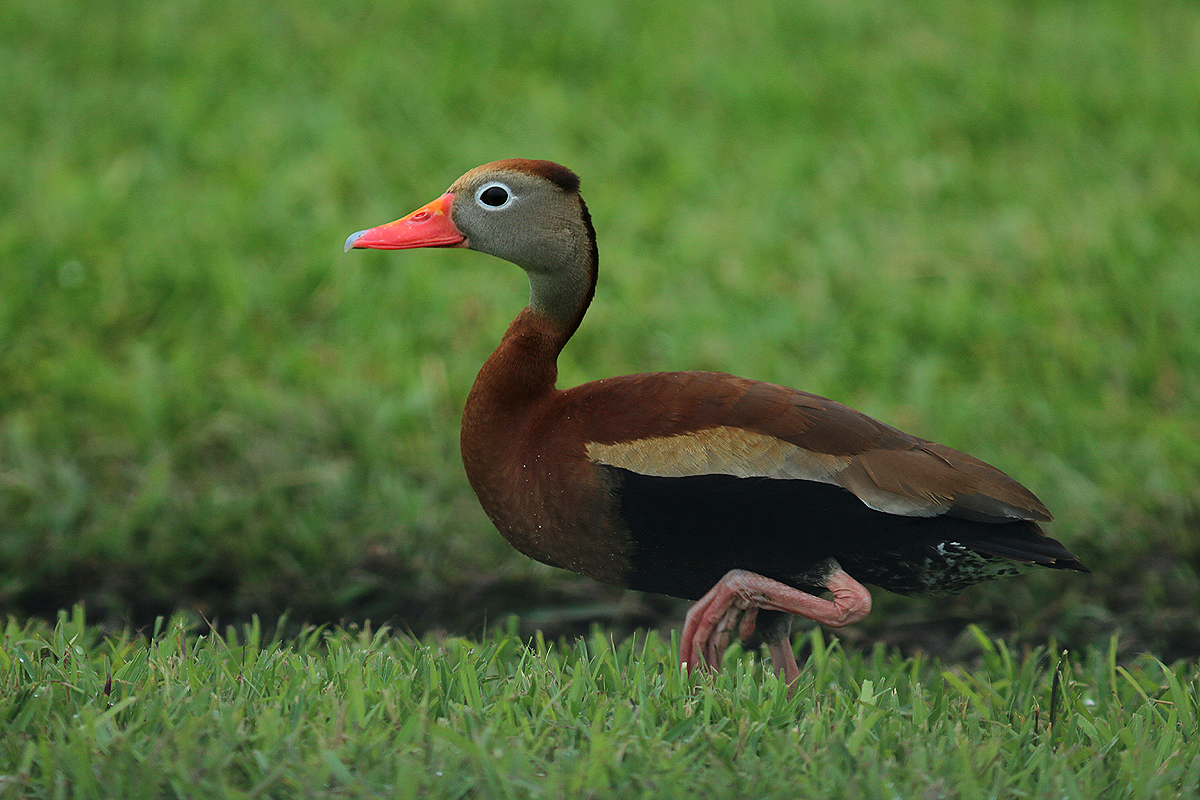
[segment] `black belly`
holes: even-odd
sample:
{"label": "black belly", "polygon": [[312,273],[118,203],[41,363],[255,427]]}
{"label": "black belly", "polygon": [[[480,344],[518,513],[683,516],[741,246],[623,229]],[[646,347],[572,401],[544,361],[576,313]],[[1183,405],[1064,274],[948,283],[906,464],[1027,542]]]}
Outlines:
{"label": "black belly", "polygon": [[605,466],[618,505],[620,522],[630,532],[636,548],[628,581],[631,588],[697,600],[732,568],[748,570],[806,590],[819,591],[832,558],[857,580],[903,594],[954,592],[981,581],[1019,572],[1024,562],[1056,567],[1075,566],[1078,562],[1058,541],[1045,536],[1035,522],[1018,520],[989,523],[950,516],[906,517],[869,509],[854,494],[840,487],[812,481],[708,475],[681,477],[656,477]]}

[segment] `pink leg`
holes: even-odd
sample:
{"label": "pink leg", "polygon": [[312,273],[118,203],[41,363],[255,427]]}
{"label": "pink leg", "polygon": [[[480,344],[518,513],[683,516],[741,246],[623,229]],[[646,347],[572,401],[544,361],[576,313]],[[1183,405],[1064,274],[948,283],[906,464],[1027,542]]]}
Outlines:
{"label": "pink leg", "polygon": [[[807,618],[831,627],[842,627],[863,619],[871,609],[871,597],[868,590],[838,567],[826,579],[825,586],[833,595],[833,600],[826,600],[749,571],[732,569],[702,598],[688,612],[681,637],[680,661],[691,671],[701,659],[710,669],[717,670],[733,629],[744,639],[753,633],[758,609],[777,611]],[[767,642],[773,665],[790,685],[799,677],[799,670],[786,635]]]}
{"label": "pink leg", "polygon": [[790,697],[792,687],[799,680],[800,672],[791,646],[790,637],[782,636],[767,641],[768,648],[775,674],[783,679],[789,688],[788,692]]}

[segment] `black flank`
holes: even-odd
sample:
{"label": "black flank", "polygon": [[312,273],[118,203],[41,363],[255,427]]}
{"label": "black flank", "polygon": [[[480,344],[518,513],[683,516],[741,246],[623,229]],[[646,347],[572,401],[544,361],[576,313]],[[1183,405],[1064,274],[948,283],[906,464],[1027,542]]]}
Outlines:
{"label": "black flank", "polygon": [[951,516],[911,517],[889,514],[869,508],[847,489],[819,482],[711,475],[680,477],[653,477],[610,466],[601,466],[618,501],[620,523],[630,531],[636,546],[629,583],[632,588],[690,599],[699,598],[732,568],[748,570],[806,590],[819,591],[830,558],[836,559],[847,573],[860,581],[902,594],[953,593],[981,581],[1017,573],[1027,564],[1087,571],[1070,552],[1031,521],[981,522]]}

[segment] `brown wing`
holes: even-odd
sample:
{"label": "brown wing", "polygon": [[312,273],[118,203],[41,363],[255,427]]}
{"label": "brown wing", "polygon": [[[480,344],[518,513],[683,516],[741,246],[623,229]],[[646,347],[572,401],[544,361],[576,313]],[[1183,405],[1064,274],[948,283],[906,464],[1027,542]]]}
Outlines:
{"label": "brown wing", "polygon": [[994,467],[959,451],[904,433],[837,402],[808,393],[720,373],[688,372],[633,375],[585,384],[558,396],[593,461],[648,475],[669,476],[720,474],[813,480],[845,487],[873,509],[899,515],[925,517],[945,514],[982,521],[1017,519],[1049,521],[1052,515],[1030,491]]}

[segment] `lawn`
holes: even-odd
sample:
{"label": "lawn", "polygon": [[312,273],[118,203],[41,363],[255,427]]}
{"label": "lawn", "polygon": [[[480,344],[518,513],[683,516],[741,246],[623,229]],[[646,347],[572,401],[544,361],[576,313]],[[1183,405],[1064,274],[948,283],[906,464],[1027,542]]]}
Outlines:
{"label": "lawn", "polygon": [[[1057,516],[1049,530],[1094,569],[1094,575],[1031,574],[940,599],[876,596],[876,611],[829,648],[844,678],[829,699],[814,690],[812,662],[792,703],[771,699],[759,760],[798,744],[809,759],[843,758],[824,744],[875,708],[944,708],[922,770],[945,756],[984,781],[983,752],[956,747],[972,724],[996,734],[993,764],[1007,764],[1036,739],[1035,772],[1054,782],[1089,763],[1086,780],[1150,780],[1128,727],[1160,722],[1178,700],[1160,662],[1193,694],[1200,630],[1200,9],[1192,2],[935,0],[554,3],[447,0],[371,4],[93,1],[6,0],[0,14],[0,414],[0,612],[34,656],[5,680],[60,687],[48,669],[66,669],[46,621],[82,602],[82,661],[94,677],[124,658],[185,667],[140,639],[160,619],[217,620],[224,645],[189,626],[187,653],[214,659],[253,618],[292,620],[270,645],[242,650],[321,673],[332,643],[413,669],[464,651],[505,654],[478,667],[495,704],[512,674],[548,664],[649,671],[673,707],[720,702],[736,728],[772,689],[746,654],[709,690],[672,675],[666,639],[683,614],[678,602],[624,592],[530,562],[509,549],[477,507],[457,457],[457,420],[474,374],[528,294],[514,267],[471,252],[341,253],[345,235],[412,211],[474,165],[509,156],[552,158],[577,170],[600,237],[601,277],[595,304],[560,362],[560,386],[632,371],[716,369],[813,391],[998,465],[1032,488]],[[45,741],[62,743],[77,707],[118,730],[147,731],[137,704],[109,714],[109,699],[156,696],[158,720],[186,714],[156,680],[180,687],[203,678],[143,672],[110,695],[30,689]],[[1080,719],[1101,727],[1050,741],[1048,685],[1062,672]],[[596,717],[527,728],[531,750],[500,750],[538,765],[563,737],[586,737]],[[605,677],[602,734],[614,755],[629,724],[661,733],[674,717],[636,723],[619,715],[621,686]],[[28,777],[55,749],[32,732],[0,771]],[[672,746],[646,741],[627,750],[652,774],[680,769]],[[1007,689],[983,641],[1007,646],[1023,687]],[[247,793],[266,779],[233,744],[230,754]],[[649,628],[647,667],[634,666],[627,634]],[[599,623],[618,645],[590,637],[586,663],[570,643]],[[1162,739],[1193,746],[1195,717]],[[420,718],[460,732],[458,710]],[[688,733],[747,742],[731,727]],[[555,648],[520,650],[539,629]],[[980,695],[986,715],[944,673]],[[905,716],[888,737],[916,737]],[[697,764],[735,752],[697,749]],[[350,773],[378,790],[393,779]],[[1171,771],[1165,787],[1196,779]],[[486,791],[466,782],[447,795]]]}
{"label": "lawn", "polygon": [[524,642],[508,630],[493,631],[483,643],[455,638],[418,641],[385,629],[304,629],[295,639],[279,642],[255,623],[222,632],[190,630],[181,620],[157,620],[149,638],[123,633],[102,639],[78,610],[60,615],[57,624],[7,625],[0,673],[0,797],[416,797],[577,798],[581,797],[1092,798],[1194,797],[1200,789],[1200,678],[1195,665],[1170,667],[1147,655],[1122,666],[1115,646],[1077,656],[1042,647],[1018,652],[973,630],[978,665],[968,670],[925,657],[903,658],[883,648],[850,654],[815,631],[800,641],[807,668],[793,696],[750,654],[730,653],[720,676],[685,675],[673,662],[674,651],[655,635],[617,645],[599,633],[563,646]]}

